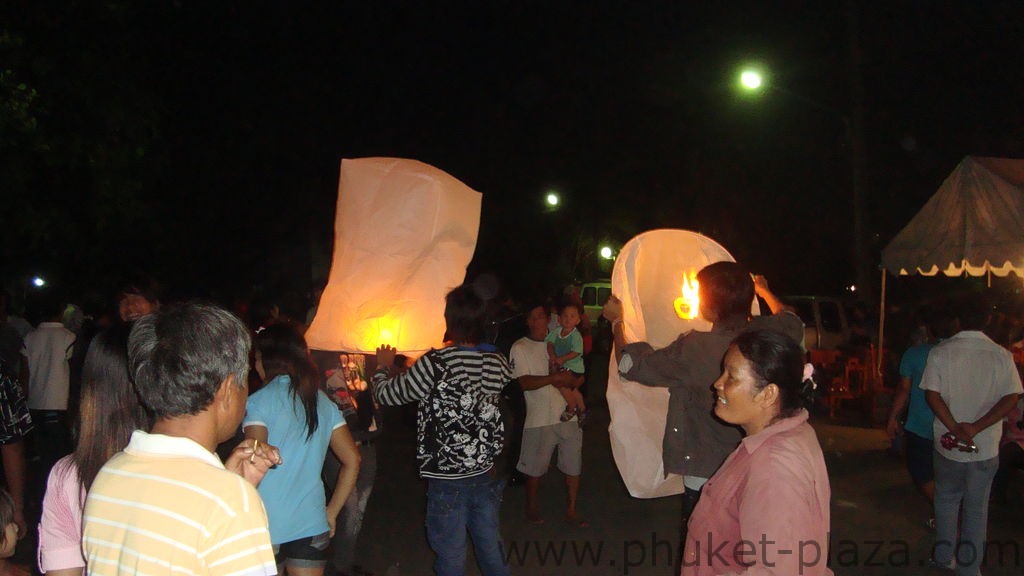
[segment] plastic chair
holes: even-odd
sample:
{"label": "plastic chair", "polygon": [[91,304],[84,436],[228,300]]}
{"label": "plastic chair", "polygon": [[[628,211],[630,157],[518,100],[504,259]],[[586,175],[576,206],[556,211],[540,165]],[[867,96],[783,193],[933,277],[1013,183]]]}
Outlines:
{"label": "plastic chair", "polygon": [[835,376],[830,384],[828,401],[830,418],[834,418],[837,409],[841,400],[852,400],[861,398],[868,389],[870,378],[870,368],[859,358],[854,356],[847,359],[842,375]]}

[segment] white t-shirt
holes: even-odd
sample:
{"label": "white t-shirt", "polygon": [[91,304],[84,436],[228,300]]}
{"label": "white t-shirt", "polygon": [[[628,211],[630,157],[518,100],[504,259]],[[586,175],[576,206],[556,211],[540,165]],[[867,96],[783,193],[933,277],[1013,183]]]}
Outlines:
{"label": "white t-shirt", "polygon": [[23,353],[27,357],[30,370],[28,404],[29,409],[42,410],[67,410],[70,373],[68,361],[72,355],[72,349],[76,336],[59,322],[43,322],[25,337],[25,347]]}
{"label": "white t-shirt", "polygon": [[[1005,396],[1022,392],[1022,385],[1010,352],[997,345],[980,331],[962,331],[937,345],[930,351],[920,385],[923,390],[931,390],[939,393],[949,408],[953,418],[958,422],[972,422],[980,418]],[[941,436],[949,431],[937,417],[933,425],[935,446],[938,453],[950,460],[961,462],[982,461],[997,457],[1002,425],[997,423],[980,432],[973,439],[978,448],[978,453],[944,449],[940,443]]]}
{"label": "white t-shirt", "polygon": [[[553,425],[561,422],[560,418],[566,407],[565,399],[555,387],[549,385],[535,390],[524,390],[526,405],[526,414],[524,429]],[[518,378],[522,376],[548,376],[548,354],[546,341],[533,340],[526,336],[516,341],[511,348],[510,357],[513,370],[513,377]]]}

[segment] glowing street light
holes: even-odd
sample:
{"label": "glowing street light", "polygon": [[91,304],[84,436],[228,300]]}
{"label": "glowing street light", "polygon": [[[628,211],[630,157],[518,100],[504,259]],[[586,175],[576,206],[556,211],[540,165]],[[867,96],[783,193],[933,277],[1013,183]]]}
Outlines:
{"label": "glowing street light", "polygon": [[614,253],[613,249],[609,246],[605,245],[600,248],[599,253],[602,259],[610,260],[614,258]]}
{"label": "glowing street light", "polygon": [[31,283],[37,288],[43,288],[46,284],[46,280],[40,276],[32,277]]}
{"label": "glowing street light", "polygon": [[740,83],[742,87],[750,91],[758,90],[763,86],[764,82],[762,74],[755,70],[748,69],[741,72],[740,77]]}
{"label": "glowing street light", "polygon": [[558,193],[552,191],[547,193],[545,199],[546,205],[550,208],[556,208],[560,203],[560,197]]}
{"label": "glowing street light", "polygon": [[[769,91],[782,94],[816,109],[837,117],[842,121],[850,158],[851,184],[851,194],[853,198],[853,253],[857,284],[867,301],[873,298],[870,280],[870,260],[865,230],[866,214],[864,185],[866,170],[866,145],[864,129],[864,119],[865,111],[862,81],[858,73],[851,73],[853,103],[850,113],[846,113],[833,107],[787,89],[775,83],[754,65],[739,71],[739,87],[753,99]],[[859,62],[858,51],[853,50],[853,59]],[[860,68],[859,63],[850,67],[855,70]],[[847,289],[853,293],[857,288],[852,286]],[[855,34],[850,41],[856,43]]]}

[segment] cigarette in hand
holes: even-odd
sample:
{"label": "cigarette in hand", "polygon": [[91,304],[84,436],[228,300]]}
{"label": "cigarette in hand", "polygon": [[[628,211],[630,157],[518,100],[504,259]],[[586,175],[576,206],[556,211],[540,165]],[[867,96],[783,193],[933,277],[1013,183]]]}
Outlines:
{"label": "cigarette in hand", "polygon": [[254,460],[256,455],[256,451],[260,442],[256,439],[254,439],[253,447],[252,448],[253,452],[250,457],[250,463],[254,463]]}

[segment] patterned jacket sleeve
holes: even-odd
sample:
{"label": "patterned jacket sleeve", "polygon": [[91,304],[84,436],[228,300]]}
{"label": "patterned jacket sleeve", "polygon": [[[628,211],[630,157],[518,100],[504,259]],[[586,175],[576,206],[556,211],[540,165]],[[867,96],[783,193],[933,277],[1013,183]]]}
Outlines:
{"label": "patterned jacket sleeve", "polygon": [[371,379],[374,399],[381,405],[400,405],[418,401],[426,397],[435,382],[436,367],[433,359],[434,353],[432,350],[416,361],[408,371],[389,377],[387,371],[378,368]]}

